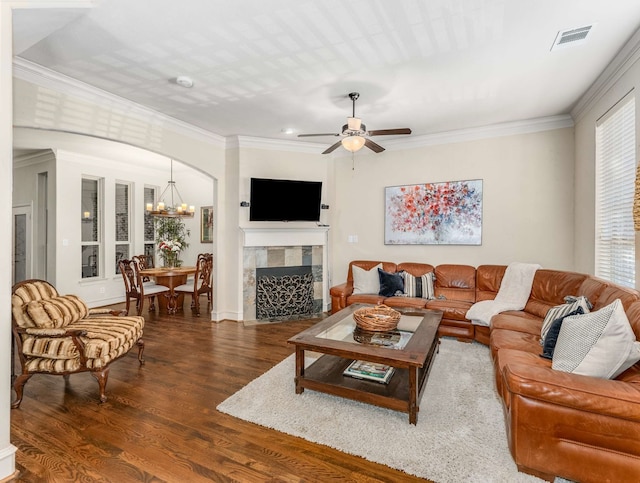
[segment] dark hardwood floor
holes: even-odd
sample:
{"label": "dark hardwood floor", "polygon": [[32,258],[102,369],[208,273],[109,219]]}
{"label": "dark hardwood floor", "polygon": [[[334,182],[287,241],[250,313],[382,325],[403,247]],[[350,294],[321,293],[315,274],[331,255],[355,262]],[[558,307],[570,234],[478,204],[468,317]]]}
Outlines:
{"label": "dark hardwood floor", "polygon": [[97,381],[88,373],[71,375],[67,384],[61,376],[34,375],[25,387],[25,394],[21,407],[11,411],[11,442],[17,447],[16,462],[19,482],[161,482],[236,481],[242,482],[289,481],[319,482],[334,481],[377,482],[423,481],[387,467],[240,420],[215,411],[218,404],[292,353],[286,339],[312,325],[315,321],[300,321],[245,327],[240,323],[227,321],[215,324],[202,317],[193,317],[187,303],[185,313],[177,316],[161,316],[144,312],[146,323],[144,331],[146,365],[139,367],[136,350],[112,364],[107,387],[108,402],[99,405]]}

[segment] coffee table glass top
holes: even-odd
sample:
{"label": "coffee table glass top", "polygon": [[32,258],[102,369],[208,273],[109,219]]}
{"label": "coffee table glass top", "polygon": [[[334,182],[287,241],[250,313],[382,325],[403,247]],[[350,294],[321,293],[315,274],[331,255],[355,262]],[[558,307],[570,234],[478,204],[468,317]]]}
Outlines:
{"label": "coffee table glass top", "polygon": [[365,331],[358,328],[352,314],[350,314],[316,335],[317,338],[359,344],[373,345],[383,347],[395,349],[402,349],[408,342],[411,338],[423,319],[423,315],[418,316],[402,315],[396,330],[385,332],[377,332]]}

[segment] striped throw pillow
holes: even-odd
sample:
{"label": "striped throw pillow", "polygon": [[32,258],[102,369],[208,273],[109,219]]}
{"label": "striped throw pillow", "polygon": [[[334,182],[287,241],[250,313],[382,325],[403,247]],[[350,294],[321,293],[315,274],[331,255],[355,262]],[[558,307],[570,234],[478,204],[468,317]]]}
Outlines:
{"label": "striped throw pillow", "polygon": [[435,299],[434,282],[434,275],[432,271],[421,276],[414,276],[405,271],[400,272],[404,280],[404,294],[408,297],[412,297],[428,299]]}
{"label": "striped throw pillow", "polygon": [[587,297],[583,296],[576,297],[574,296],[568,296],[564,298],[566,303],[549,309],[543,321],[541,332],[540,344],[543,345],[548,332],[551,326],[555,320],[566,316],[570,313],[576,311],[578,307],[582,308],[584,314],[590,313],[592,306]]}

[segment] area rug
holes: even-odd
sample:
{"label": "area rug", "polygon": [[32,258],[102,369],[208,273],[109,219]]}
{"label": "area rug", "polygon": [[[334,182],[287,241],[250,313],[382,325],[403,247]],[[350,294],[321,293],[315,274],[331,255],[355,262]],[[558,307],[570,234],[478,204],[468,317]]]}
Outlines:
{"label": "area rug", "polygon": [[221,403],[216,409],[232,416],[374,461],[419,477],[429,479],[438,483],[481,482],[542,482],[540,479],[518,472],[508,450],[501,404],[494,389],[492,365],[488,347],[475,343],[469,344],[443,338],[421,401],[417,426],[409,425],[407,414],[389,410],[309,390],[300,395],[295,394],[293,378],[295,363],[292,355]]}

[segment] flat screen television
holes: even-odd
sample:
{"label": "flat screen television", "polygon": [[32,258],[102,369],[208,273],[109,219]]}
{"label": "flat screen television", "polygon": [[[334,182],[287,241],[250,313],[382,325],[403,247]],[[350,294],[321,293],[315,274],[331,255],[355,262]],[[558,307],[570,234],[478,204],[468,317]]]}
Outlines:
{"label": "flat screen television", "polygon": [[322,182],[316,181],[304,181],[256,178],[251,178],[250,205],[250,221],[313,221],[318,222],[320,218]]}

